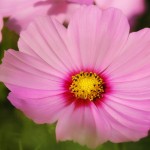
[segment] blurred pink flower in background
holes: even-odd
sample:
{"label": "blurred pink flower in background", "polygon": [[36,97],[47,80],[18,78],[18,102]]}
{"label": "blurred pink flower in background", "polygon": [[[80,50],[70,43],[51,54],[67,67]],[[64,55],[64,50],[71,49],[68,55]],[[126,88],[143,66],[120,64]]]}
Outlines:
{"label": "blurred pink flower in background", "polygon": [[83,4],[87,4],[88,5],[93,4],[94,0],[67,0],[65,1],[74,3]]}
{"label": "blurred pink flower in background", "polygon": [[11,92],[8,97],[11,103],[17,108],[24,112],[26,115],[37,123],[52,123],[57,122],[56,129],[56,137],[58,141],[71,140],[92,148],[107,141],[115,142],[136,141],[143,137],[147,136],[150,125],[150,73],[149,69],[150,65],[150,29],[144,29],[140,31],[129,34],[129,25],[126,17],[118,10],[113,8],[103,11],[94,5],[87,7],[83,7],[74,14],[67,29],[54,18],[46,17],[38,18],[35,22],[31,23],[27,29],[21,33],[18,45],[20,50],[19,52],[11,50],[6,51],[4,56],[2,65],[0,67],[0,80],[4,82]]}
{"label": "blurred pink flower in background", "polygon": [[110,7],[114,7],[122,10],[125,15],[129,18],[131,18],[144,12],[145,8],[145,1],[143,0],[95,0],[95,3],[101,8],[105,9]]}
{"label": "blurred pink flower in background", "polygon": [[[81,4],[86,4],[88,5],[93,3],[93,0],[29,0],[31,1],[23,0],[1,0],[0,3],[0,13],[3,13],[3,16],[9,16],[10,18],[8,22],[8,24],[9,28],[18,32],[26,28],[29,23],[39,16],[49,15],[54,16],[56,16],[59,21],[63,23],[69,21],[73,14],[77,9],[81,7],[80,3]],[[95,0],[96,6],[97,4],[100,8],[105,9],[109,7],[115,7],[121,9],[127,16],[130,20],[132,22],[134,22],[134,19],[135,15],[138,15],[143,12],[145,8],[144,1],[145,0]]]}
{"label": "blurred pink flower in background", "polygon": [[3,20],[1,16],[0,17],[0,43],[2,39],[2,36],[1,31],[3,27]]}

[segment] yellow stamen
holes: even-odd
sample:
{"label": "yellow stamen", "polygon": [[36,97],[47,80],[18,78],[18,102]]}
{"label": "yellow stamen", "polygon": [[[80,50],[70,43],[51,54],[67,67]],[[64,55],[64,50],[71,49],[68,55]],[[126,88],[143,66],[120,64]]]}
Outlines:
{"label": "yellow stamen", "polygon": [[81,73],[74,75],[76,76],[72,76],[72,85],[71,83],[69,90],[70,88],[71,94],[72,92],[75,96],[75,97],[84,99],[88,99],[92,101],[93,100],[96,98],[98,98],[102,97],[102,93],[104,93],[104,89],[103,85],[104,83],[102,79],[102,78],[99,77],[96,73],[88,72],[79,72]]}

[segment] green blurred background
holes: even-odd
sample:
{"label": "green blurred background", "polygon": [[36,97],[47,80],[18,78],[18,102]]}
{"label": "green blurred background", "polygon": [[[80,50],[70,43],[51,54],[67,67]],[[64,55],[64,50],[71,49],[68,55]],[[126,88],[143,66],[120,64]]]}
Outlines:
{"label": "green blurred background", "polygon": [[[7,88],[1,83],[0,84],[0,150],[88,150],[88,148],[79,145],[70,141],[57,143],[56,141],[55,134],[55,125],[38,125],[34,123],[29,119],[24,116],[20,111],[15,109],[9,102],[7,99],[7,96],[9,92]],[[148,137],[143,139],[138,142],[131,142],[119,144],[114,144],[109,142],[98,147],[96,150],[149,150],[150,148],[150,137]],[[3,30],[3,40],[0,46],[0,61],[3,56],[4,50],[7,50],[8,48],[12,48],[17,50],[17,44],[18,37],[14,32],[10,31],[5,27]],[[136,31],[145,27],[150,27],[150,0],[146,0],[146,5],[147,9],[146,12],[139,17],[136,24],[132,29],[132,31]]]}

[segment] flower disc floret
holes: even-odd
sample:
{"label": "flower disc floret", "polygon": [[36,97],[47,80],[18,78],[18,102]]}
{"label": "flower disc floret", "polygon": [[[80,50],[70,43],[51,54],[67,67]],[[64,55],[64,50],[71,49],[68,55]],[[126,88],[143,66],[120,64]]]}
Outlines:
{"label": "flower disc floret", "polygon": [[70,87],[71,93],[72,93],[76,96],[75,97],[83,99],[88,99],[92,101],[93,100],[97,98],[101,98],[102,97],[102,93],[104,93],[104,89],[103,85],[104,83],[101,77],[99,77],[96,73],[88,72],[79,72],[81,73],[74,75],[76,76],[72,76],[72,83]]}

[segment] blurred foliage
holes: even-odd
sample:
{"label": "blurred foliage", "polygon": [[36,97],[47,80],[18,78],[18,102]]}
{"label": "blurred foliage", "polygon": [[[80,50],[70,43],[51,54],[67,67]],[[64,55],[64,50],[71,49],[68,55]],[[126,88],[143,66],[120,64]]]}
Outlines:
{"label": "blurred foliage", "polygon": [[0,63],[1,61],[1,60],[4,54],[4,50],[6,50],[10,48],[13,49],[17,50],[18,49],[17,46],[17,41],[19,37],[18,36],[15,32],[11,31],[4,26],[3,30],[2,31],[3,38],[1,43],[0,44]]}
{"label": "blurred foliage", "polygon": [[[24,116],[20,111],[15,109],[9,102],[7,99],[7,96],[9,92],[7,88],[1,83],[0,84],[0,150],[88,150],[88,148],[79,145],[70,141],[56,143],[55,130],[55,125],[38,125],[33,122]],[[100,146],[95,150],[148,150],[150,147],[150,138],[148,137],[144,139],[143,139],[138,142],[131,142],[119,144],[114,144],[109,142]],[[5,27],[3,30],[3,40],[1,44],[0,45],[0,61],[3,56],[5,50],[12,48],[17,50],[17,43],[18,37],[14,32],[10,31]],[[147,9],[145,13],[137,19],[137,22],[135,27],[131,30],[136,31],[145,27],[150,27],[150,0],[146,0],[147,5]]]}

